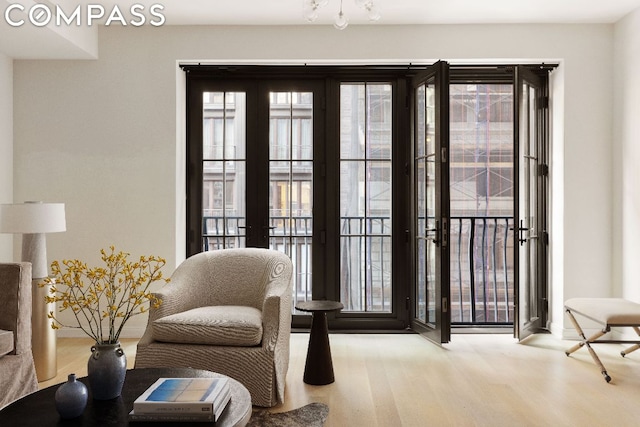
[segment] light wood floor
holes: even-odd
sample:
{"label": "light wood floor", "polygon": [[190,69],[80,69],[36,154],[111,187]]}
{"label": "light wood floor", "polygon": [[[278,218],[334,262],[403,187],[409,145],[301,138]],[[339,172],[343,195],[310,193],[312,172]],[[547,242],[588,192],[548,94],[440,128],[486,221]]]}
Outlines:
{"label": "light wood floor", "polygon": [[[453,335],[451,343],[441,347],[413,334],[366,335],[362,334],[330,334],[336,382],[326,386],[309,386],[302,381],[309,334],[291,334],[291,358],[286,387],[286,403],[272,409],[276,412],[296,408],[311,402],[323,402],[329,406],[330,412],[326,427],[358,426],[375,427],[418,426],[636,426],[640,417],[640,350],[624,358],[619,355],[622,345],[602,344],[595,347],[613,380],[607,385],[585,348],[567,357],[563,351],[574,343],[561,341],[551,335],[535,335],[519,345],[510,335]],[[84,377],[91,343],[88,339],[58,339],[58,377],[39,384],[45,387],[64,381],[69,372]],[[124,339],[122,343],[131,368],[134,360],[136,340]]]}

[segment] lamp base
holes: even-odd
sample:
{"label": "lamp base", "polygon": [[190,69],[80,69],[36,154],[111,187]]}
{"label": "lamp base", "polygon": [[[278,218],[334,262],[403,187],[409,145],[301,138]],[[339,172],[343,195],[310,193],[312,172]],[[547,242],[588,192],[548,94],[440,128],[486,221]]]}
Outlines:
{"label": "lamp base", "polygon": [[56,331],[51,328],[51,320],[47,317],[48,313],[55,310],[55,303],[46,303],[45,296],[49,295],[49,291],[52,285],[38,286],[43,280],[42,278],[32,279],[32,349],[36,371],[37,380],[40,382],[53,378],[57,375],[57,352]]}
{"label": "lamp base", "polygon": [[46,248],[46,237],[45,233],[30,233],[22,235],[22,261],[31,262],[32,266],[32,278],[41,278],[48,277],[47,253]]}

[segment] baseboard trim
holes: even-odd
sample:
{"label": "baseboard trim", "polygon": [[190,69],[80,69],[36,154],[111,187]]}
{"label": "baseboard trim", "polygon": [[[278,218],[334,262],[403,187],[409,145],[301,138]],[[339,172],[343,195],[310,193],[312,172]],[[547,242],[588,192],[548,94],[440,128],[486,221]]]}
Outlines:
{"label": "baseboard trim", "polygon": [[[78,329],[72,328],[64,328],[56,330],[56,334],[58,338],[91,338],[82,331]],[[142,327],[135,327],[127,328],[125,327],[121,333],[120,338],[136,338],[138,339],[142,337],[146,328]]]}

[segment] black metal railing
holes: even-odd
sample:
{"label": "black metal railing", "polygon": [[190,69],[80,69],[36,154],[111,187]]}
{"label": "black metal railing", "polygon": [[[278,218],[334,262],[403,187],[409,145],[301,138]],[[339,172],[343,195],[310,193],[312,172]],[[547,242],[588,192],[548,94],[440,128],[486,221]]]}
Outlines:
{"label": "black metal railing", "polygon": [[[507,217],[451,217],[450,228],[450,300],[451,322],[455,325],[510,325],[513,321],[513,240],[509,229],[512,219]],[[341,284],[340,295],[346,311],[390,312],[391,308],[391,248],[390,219],[379,217],[341,217]],[[312,295],[312,218],[307,216],[290,218],[272,215],[268,231],[270,247],[288,254],[294,262],[294,303],[311,299]],[[203,217],[203,250],[209,250],[243,246],[246,233],[244,217]]]}
{"label": "black metal railing", "polygon": [[313,228],[312,217],[308,216],[300,217],[271,216],[269,228],[269,248],[277,250],[286,253],[291,259],[293,263],[293,290],[292,313],[297,302],[312,300],[312,234]]}
{"label": "black metal railing", "polygon": [[247,230],[245,218],[236,216],[204,216],[202,222],[202,247],[204,251],[245,246],[247,234],[253,232],[268,233],[270,248],[286,253],[292,260],[294,268],[293,277],[293,290],[292,313],[297,302],[311,300],[312,296],[312,216],[298,217],[271,216],[269,225],[262,230]]}
{"label": "black metal railing", "polygon": [[245,246],[246,232],[246,222],[244,217],[232,216],[223,217],[221,216],[202,216],[202,250],[205,251]]}
{"label": "black metal railing", "polygon": [[513,324],[513,241],[510,230],[512,219],[507,217],[451,217],[450,228],[450,255],[451,259],[450,282],[450,307],[452,324],[469,325],[502,325]]}
{"label": "black metal railing", "polygon": [[392,258],[391,217],[340,217],[340,291],[341,301],[345,306],[343,311],[390,313],[392,309],[392,273],[391,262]]}

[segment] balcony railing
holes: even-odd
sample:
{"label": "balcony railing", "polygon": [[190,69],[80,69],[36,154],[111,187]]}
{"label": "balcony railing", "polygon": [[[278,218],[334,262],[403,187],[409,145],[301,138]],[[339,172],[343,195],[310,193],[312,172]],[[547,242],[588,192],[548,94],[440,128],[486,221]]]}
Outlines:
{"label": "balcony railing", "polygon": [[391,217],[364,217],[358,216],[348,217],[342,216],[340,220],[340,292],[341,302],[345,305],[343,312],[357,312],[388,313],[392,312],[392,270],[391,265],[392,255]]}
{"label": "balcony railing", "polygon": [[513,323],[513,238],[509,239],[512,219],[507,217],[451,217],[450,234],[450,307],[452,324],[469,325],[507,325]]}
{"label": "balcony railing", "polygon": [[278,216],[271,216],[269,229],[269,248],[277,250],[286,253],[291,259],[293,263],[293,289],[292,314],[296,303],[312,299],[312,217],[295,217],[291,218]]}
{"label": "balcony railing", "polygon": [[[450,300],[451,322],[455,325],[510,325],[513,321],[513,241],[510,230],[511,218],[503,217],[451,217],[450,233]],[[341,291],[342,297],[362,303],[350,304],[349,309],[355,311],[388,311],[391,307],[390,277],[391,239],[384,232],[387,218],[361,218],[354,224],[355,218],[341,218],[342,223],[352,226],[344,229],[341,262],[348,264],[342,266],[341,271],[361,272],[360,289],[354,289],[352,280],[348,280],[350,289],[346,295]],[[288,254],[294,262],[294,303],[312,298],[312,217],[272,217],[270,225],[270,247]],[[226,218],[210,216],[203,218],[203,250],[210,250],[244,246],[245,232],[244,219],[233,217]],[[358,254],[343,253],[354,249]],[[362,266],[373,269],[367,273]],[[361,253],[363,248],[369,248],[367,252]]]}
{"label": "balcony railing", "polygon": [[[272,216],[268,227],[270,248],[286,253],[292,260],[294,266],[293,279],[293,290],[292,313],[297,302],[311,300],[312,296],[312,217],[308,216],[291,218],[282,216]],[[205,216],[202,221],[202,247],[204,251],[245,246],[246,234],[245,219],[241,217],[229,216],[225,218],[218,216]]]}

